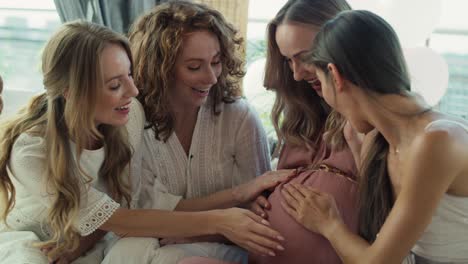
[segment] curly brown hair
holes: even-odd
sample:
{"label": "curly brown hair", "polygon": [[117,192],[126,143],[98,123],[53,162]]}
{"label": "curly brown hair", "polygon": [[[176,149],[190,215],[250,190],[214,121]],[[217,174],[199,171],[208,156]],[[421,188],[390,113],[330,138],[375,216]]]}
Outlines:
{"label": "curly brown hair", "polygon": [[242,38],[237,36],[237,30],[225,20],[221,13],[205,5],[184,1],[172,1],[157,6],[152,10],[138,19],[131,27],[129,37],[134,58],[134,80],[136,85],[140,90],[139,98],[144,108],[148,124],[147,128],[155,129],[156,139],[166,141],[174,130],[174,117],[169,105],[169,91],[174,75],[175,60],[180,53],[183,45],[183,37],[187,34],[195,31],[206,30],[215,34],[219,40],[221,51],[222,72],[209,94],[209,102],[215,115],[219,115],[218,105],[222,102],[232,102],[241,94],[240,85],[241,78],[245,75],[244,69]]}

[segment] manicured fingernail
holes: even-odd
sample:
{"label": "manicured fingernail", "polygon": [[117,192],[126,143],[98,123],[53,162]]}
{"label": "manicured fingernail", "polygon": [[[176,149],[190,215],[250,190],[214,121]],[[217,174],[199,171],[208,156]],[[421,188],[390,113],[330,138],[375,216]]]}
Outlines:
{"label": "manicured fingernail", "polygon": [[261,217],[265,217],[265,214],[263,213],[262,212]]}
{"label": "manicured fingernail", "polygon": [[278,245],[277,248],[278,249],[283,251],[284,249],[284,247],[280,245]]}
{"label": "manicured fingernail", "polygon": [[282,236],[280,235],[276,237],[278,238],[277,239],[281,241],[284,241],[286,239]]}
{"label": "manicured fingernail", "polygon": [[271,256],[273,256],[273,257],[277,255],[272,251],[271,250],[268,254]]}
{"label": "manicured fingernail", "polygon": [[264,219],[261,221],[261,222],[266,225],[270,225],[269,222]]}

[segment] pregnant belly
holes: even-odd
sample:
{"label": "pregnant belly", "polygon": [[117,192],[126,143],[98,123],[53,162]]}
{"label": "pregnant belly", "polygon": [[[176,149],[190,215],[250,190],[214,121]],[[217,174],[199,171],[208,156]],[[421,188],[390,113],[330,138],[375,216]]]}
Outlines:
{"label": "pregnant belly", "polygon": [[[281,205],[283,198],[281,194],[282,184],[275,189],[268,199],[272,207],[268,214],[269,220],[273,228],[280,232],[285,238],[284,246],[285,250],[276,252],[277,256],[273,257],[256,255],[250,254],[249,259],[250,263],[274,264],[278,263],[295,264],[308,264],[321,263],[328,264],[341,263],[340,259],[326,238],[319,234],[309,231],[299,224],[284,211]],[[357,233],[357,220],[358,216],[357,199],[357,183],[344,176],[325,171],[304,171],[290,182],[297,182],[306,186],[310,186],[323,192],[329,193],[333,195],[345,223],[353,232]]]}

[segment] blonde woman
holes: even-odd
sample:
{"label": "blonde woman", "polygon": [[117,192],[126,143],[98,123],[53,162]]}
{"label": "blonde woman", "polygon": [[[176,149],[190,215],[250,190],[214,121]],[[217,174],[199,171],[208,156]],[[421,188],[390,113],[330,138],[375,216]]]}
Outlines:
{"label": "blonde woman", "polygon": [[221,234],[234,241],[246,245],[257,244],[256,248],[268,251],[279,246],[277,232],[269,228],[261,218],[243,209],[216,210],[196,213],[168,212],[157,210],[131,210],[126,208],[136,203],[138,190],[132,187],[138,185],[128,179],[128,166],[132,156],[132,149],[138,149],[138,134],[130,134],[130,143],[124,126],[132,115],[132,122],[142,121],[142,113],[133,99],[138,93],[132,78],[133,69],[131,52],[126,39],[104,27],[86,22],[72,22],[62,26],[47,43],[42,59],[45,92],[37,97],[12,121],[2,124],[0,139],[0,186],[2,217],[0,228],[0,263],[48,263],[52,261],[67,263],[81,256],[102,237],[105,232],[111,231],[120,235],[150,237],[187,237],[200,235]]}

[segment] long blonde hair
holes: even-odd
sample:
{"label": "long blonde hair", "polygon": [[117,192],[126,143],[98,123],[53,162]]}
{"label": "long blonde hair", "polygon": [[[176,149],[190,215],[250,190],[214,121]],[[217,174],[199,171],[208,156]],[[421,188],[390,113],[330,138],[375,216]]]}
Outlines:
{"label": "long blonde hair", "polygon": [[271,114],[272,122],[278,136],[279,146],[284,142],[298,146],[305,146],[311,149],[315,149],[323,134],[327,131],[325,141],[338,149],[344,147],[345,143],[342,131],[345,123],[341,115],[335,112],[331,112],[330,108],[325,102],[310,86],[306,81],[295,81],[288,63],[280,51],[275,38],[277,27],[282,24],[292,22],[315,26],[319,28],[327,21],[342,11],[351,9],[346,0],[289,0],[269,23],[267,29],[267,60],[265,72],[264,86],[276,92],[276,97]]}
{"label": "long blonde hair", "polygon": [[[99,171],[99,177],[105,181],[111,196],[117,201],[130,201],[130,188],[125,177],[131,155],[131,151],[125,129],[103,125],[96,129],[94,121],[96,101],[99,97],[104,83],[100,65],[102,51],[106,45],[115,44],[122,46],[131,60],[131,54],[128,42],[124,37],[100,25],[79,21],[65,24],[55,33],[45,46],[42,57],[43,83],[46,91],[32,99],[28,106],[21,110],[17,117],[1,125],[0,146],[0,182],[1,204],[5,206],[1,216],[4,221],[15,204],[15,188],[6,171],[14,143],[20,134],[25,133],[43,137],[46,143],[46,168],[44,172],[48,180],[48,191],[53,194],[55,199],[48,215],[48,222],[52,231],[51,238],[38,246],[55,246],[54,250],[49,252],[50,256],[75,249],[78,245],[79,234],[71,225],[78,215],[82,196],[83,182],[89,183],[90,177],[84,172],[79,163],[81,153],[90,140],[98,140],[103,143],[106,157]],[[74,159],[70,144],[71,139],[76,143],[76,160]],[[67,92],[67,100],[63,97]]]}
{"label": "long blonde hair", "polygon": [[220,42],[222,71],[209,95],[211,106],[214,114],[218,115],[220,111],[217,106],[222,102],[233,102],[241,93],[239,82],[244,75],[242,53],[242,38],[238,37],[236,29],[224,19],[221,13],[204,5],[185,1],[172,1],[157,6],[151,11],[139,18],[132,26],[129,35],[135,64],[134,80],[136,85],[140,90],[139,98],[144,108],[147,120],[155,131],[156,139],[161,140],[167,140],[174,130],[174,118],[169,105],[169,91],[172,87],[175,61],[182,48],[184,35],[199,30],[206,30],[215,34]]}

